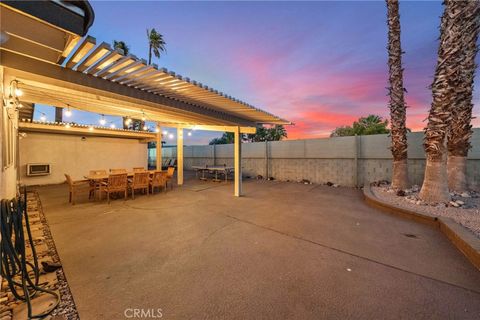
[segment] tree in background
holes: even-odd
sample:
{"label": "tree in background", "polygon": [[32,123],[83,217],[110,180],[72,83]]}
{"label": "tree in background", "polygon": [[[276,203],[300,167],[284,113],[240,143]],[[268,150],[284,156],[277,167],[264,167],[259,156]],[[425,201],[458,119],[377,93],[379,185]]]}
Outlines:
{"label": "tree in background", "polygon": [[130,51],[129,49],[130,49],[128,45],[123,41],[119,41],[115,40],[113,42],[113,48],[119,50],[121,50],[123,53],[123,55],[128,55]]}
{"label": "tree in background", "polygon": [[364,135],[383,134],[389,133],[391,131],[387,128],[388,124],[388,120],[384,119],[377,115],[369,115],[366,117],[361,117],[350,126],[346,126],[338,127],[334,130],[332,132],[330,136],[332,137],[345,136]]}
{"label": "tree in background", "polygon": [[[241,137],[242,141],[247,142],[254,142],[275,141],[279,141],[287,137],[287,131],[283,125],[276,125],[269,128],[262,127],[258,127],[255,134],[250,134],[246,135],[242,134]],[[234,144],[234,133],[230,132],[224,132],[221,138],[216,138],[212,139],[209,143],[210,145],[219,144]]]}
{"label": "tree in background", "polygon": [[[138,131],[143,130],[144,123],[145,122],[137,119],[131,119],[127,117],[123,117],[123,129],[133,130],[137,130]],[[113,48],[117,50],[120,50],[124,55],[128,55],[130,51],[130,47],[124,41],[114,40],[113,43]]]}
{"label": "tree in background", "polygon": [[452,123],[452,107],[455,91],[459,86],[460,62],[462,47],[462,34],[464,25],[463,21],[468,1],[445,0],[440,29],[441,31],[437,62],[432,88],[433,99],[429,113],[427,127],[425,128],[424,145],[426,156],[426,165],[423,184],[419,195],[422,200],[428,203],[448,202],[450,198],[447,175],[446,162],[447,151],[446,144],[447,135]]}
{"label": "tree in background", "polygon": [[166,52],[166,43],[163,38],[163,35],[159,33],[153,28],[151,30],[147,29],[147,35],[149,46],[149,51],[148,64],[151,65],[152,53],[156,58],[160,58],[161,51],[162,52]]}
{"label": "tree in background", "polygon": [[222,136],[223,137],[212,139],[209,143],[209,145],[224,144],[233,144],[234,142],[234,133],[230,132],[224,132]]}
{"label": "tree in background", "polygon": [[389,79],[390,87],[388,88],[390,100],[389,103],[391,126],[391,150],[393,158],[392,183],[392,187],[396,189],[406,189],[409,185],[408,177],[407,152],[406,106],[404,99],[404,95],[405,89],[403,85],[402,52],[400,38],[400,25],[399,4],[398,0],[386,0],[387,10],[388,38],[388,51]]}
{"label": "tree in background", "polygon": [[263,127],[258,127],[255,134],[248,134],[245,141],[254,142],[275,141],[279,141],[283,139],[288,137],[287,131],[283,125],[275,125],[275,126],[268,128]]}
{"label": "tree in background", "polygon": [[467,190],[466,167],[468,152],[471,147],[470,141],[473,132],[471,122],[473,105],[472,101],[474,81],[476,67],[475,58],[478,51],[477,42],[480,30],[480,1],[470,1],[467,6],[464,12],[465,16],[462,20],[463,25],[461,28],[464,32],[462,33],[461,46],[463,48],[460,58],[460,79],[458,85],[455,89],[452,106],[452,122],[448,136],[447,147],[448,151],[447,164],[448,184],[450,190],[461,191]]}

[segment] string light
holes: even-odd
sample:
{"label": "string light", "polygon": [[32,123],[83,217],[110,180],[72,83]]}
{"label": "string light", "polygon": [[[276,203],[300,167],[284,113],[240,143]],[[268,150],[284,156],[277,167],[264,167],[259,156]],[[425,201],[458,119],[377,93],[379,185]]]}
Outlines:
{"label": "string light", "polygon": [[155,129],[156,134],[157,133],[161,132],[160,131],[160,130],[157,126]]}
{"label": "string light", "polygon": [[70,107],[68,104],[68,106],[64,113],[66,117],[70,117],[72,114],[72,110],[71,112]]}
{"label": "string light", "polygon": [[162,135],[168,135],[168,131],[166,130],[165,129],[162,133],[164,134]]}
{"label": "string light", "polygon": [[148,130],[148,126],[146,125],[144,125],[143,128],[144,131],[147,131]]}
{"label": "string light", "polygon": [[172,134],[170,134],[168,135],[169,139],[173,139],[174,137],[174,135]]}
{"label": "string light", "polygon": [[104,115],[102,113],[101,118],[99,121],[99,122],[103,127],[106,123],[106,121]]}
{"label": "string light", "polygon": [[43,122],[47,121],[46,120],[46,115],[43,113],[41,113],[40,120]]}
{"label": "string light", "polygon": [[110,126],[110,128],[114,129],[116,127],[114,123],[111,123]]}
{"label": "string light", "polygon": [[142,111],[142,119],[141,117],[142,121],[143,121],[147,120],[146,119],[145,113]]}
{"label": "string light", "polygon": [[132,122],[132,119],[131,118],[127,118],[125,121],[125,124],[128,125]]}
{"label": "string light", "polygon": [[66,123],[65,127],[68,128],[72,127],[71,126],[70,123]]}
{"label": "string light", "polygon": [[89,126],[89,131],[93,131],[94,129],[94,127],[93,126]]}
{"label": "string light", "polygon": [[187,134],[188,136],[192,136],[192,132],[190,130]]}

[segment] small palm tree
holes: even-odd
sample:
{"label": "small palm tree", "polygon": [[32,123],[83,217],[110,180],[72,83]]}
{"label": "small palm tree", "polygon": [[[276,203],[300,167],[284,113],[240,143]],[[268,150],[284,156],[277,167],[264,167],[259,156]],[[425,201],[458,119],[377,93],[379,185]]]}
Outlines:
{"label": "small palm tree", "polygon": [[392,187],[396,189],[406,189],[409,184],[408,180],[407,151],[406,107],[404,99],[404,95],[405,89],[403,85],[402,52],[400,38],[400,27],[399,4],[398,0],[386,0],[387,7],[388,41],[388,49],[389,79],[390,87],[388,88],[390,100],[389,104],[391,121],[391,148],[393,159],[392,182]]}
{"label": "small palm tree", "polygon": [[452,108],[452,122],[451,129],[449,133],[447,146],[448,150],[447,169],[449,190],[464,191],[467,189],[466,167],[468,152],[471,147],[470,140],[473,132],[471,123],[473,106],[472,102],[473,92],[473,87],[476,67],[475,58],[478,50],[477,45],[480,29],[480,1],[470,1],[465,11],[463,30],[462,45],[463,51],[460,60],[460,76],[459,83],[454,93]]}
{"label": "small palm tree", "polygon": [[113,47],[114,49],[118,49],[122,51],[124,55],[128,55],[129,53],[129,47],[124,41],[120,41],[114,40],[113,43]]}
{"label": "small palm tree", "polygon": [[447,135],[452,123],[452,108],[453,98],[459,85],[461,66],[462,38],[462,33],[469,31],[463,29],[463,21],[466,14],[468,1],[444,0],[444,12],[441,19],[441,31],[437,62],[432,88],[433,101],[429,113],[427,126],[425,130],[424,147],[427,159],[423,184],[419,195],[422,200],[431,203],[448,202],[450,198],[448,186],[446,160],[447,152],[446,144]]}
{"label": "small palm tree", "polygon": [[151,63],[152,53],[153,51],[154,56],[158,58],[160,57],[161,52],[166,52],[166,43],[163,38],[163,35],[159,33],[153,28],[151,30],[147,29],[147,36],[149,44],[149,55],[148,62],[149,66]]}

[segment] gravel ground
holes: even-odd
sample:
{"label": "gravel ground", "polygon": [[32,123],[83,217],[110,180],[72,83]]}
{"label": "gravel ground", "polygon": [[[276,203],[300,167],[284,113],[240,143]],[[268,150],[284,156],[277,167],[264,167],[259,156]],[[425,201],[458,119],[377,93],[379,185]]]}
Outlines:
{"label": "gravel ground", "polygon": [[[77,310],[65,276],[62,267],[56,271],[58,282],[58,289],[60,292],[61,300],[59,305],[53,311],[50,315],[52,319],[59,319],[78,320],[79,318]],[[47,245],[51,254],[52,261],[56,263],[61,263],[45,216],[37,192],[28,192],[28,199],[36,203],[42,223],[45,226],[44,233]]]}
{"label": "gravel ground", "polygon": [[389,184],[383,183],[377,183],[371,187],[374,195],[386,202],[421,213],[426,213],[434,216],[451,218],[456,222],[465,227],[480,239],[480,197],[478,193],[474,192],[466,192],[461,194],[457,193],[451,193],[452,200],[448,204],[442,203],[434,205],[429,205],[418,199],[419,187],[414,185],[411,189],[397,192],[391,188]]}

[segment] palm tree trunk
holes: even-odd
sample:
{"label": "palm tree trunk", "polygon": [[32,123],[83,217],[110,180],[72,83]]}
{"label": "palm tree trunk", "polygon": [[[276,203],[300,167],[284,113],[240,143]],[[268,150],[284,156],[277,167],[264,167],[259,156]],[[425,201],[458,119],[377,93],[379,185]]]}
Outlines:
{"label": "palm tree trunk", "polygon": [[441,32],[437,63],[432,89],[433,99],[429,114],[427,126],[425,130],[424,145],[427,160],[426,165],[424,181],[419,195],[421,199],[429,203],[449,202],[450,198],[448,187],[448,183],[446,165],[446,157],[447,153],[446,142],[447,134],[451,124],[452,116],[452,110],[451,106],[454,93],[458,84],[460,59],[459,53],[463,49],[461,43],[462,31],[462,20],[466,2],[453,0],[444,0],[444,12],[441,21]]}
{"label": "palm tree trunk", "polygon": [[388,62],[389,66],[389,79],[390,87],[388,88],[389,92],[390,100],[389,104],[391,121],[391,136],[392,142],[391,149],[393,157],[392,187],[396,189],[406,189],[409,185],[408,177],[407,152],[406,108],[404,98],[403,73],[401,56],[402,52],[400,38],[400,26],[399,5],[398,0],[386,0],[388,15],[388,48],[389,58]]}
{"label": "palm tree trunk", "polygon": [[55,122],[63,122],[63,108],[59,107],[55,107]]}
{"label": "palm tree trunk", "polygon": [[447,167],[448,185],[449,189],[455,191],[462,192],[467,190],[467,177],[466,173],[467,163],[467,156],[456,156],[449,154],[447,160]]}
{"label": "palm tree trunk", "polygon": [[151,65],[152,49],[152,45],[150,43],[149,48],[149,54],[148,61],[148,65]]}
{"label": "palm tree trunk", "polygon": [[470,140],[473,132],[471,123],[473,106],[472,102],[473,94],[473,87],[476,67],[475,58],[478,50],[477,45],[480,29],[480,1],[469,1],[466,5],[464,12],[463,25],[462,50],[460,63],[461,73],[458,86],[453,99],[452,112],[452,122],[451,129],[449,133],[447,146],[448,150],[447,170],[448,176],[448,183],[450,190],[461,191],[467,190],[466,168],[468,152],[471,147]]}

